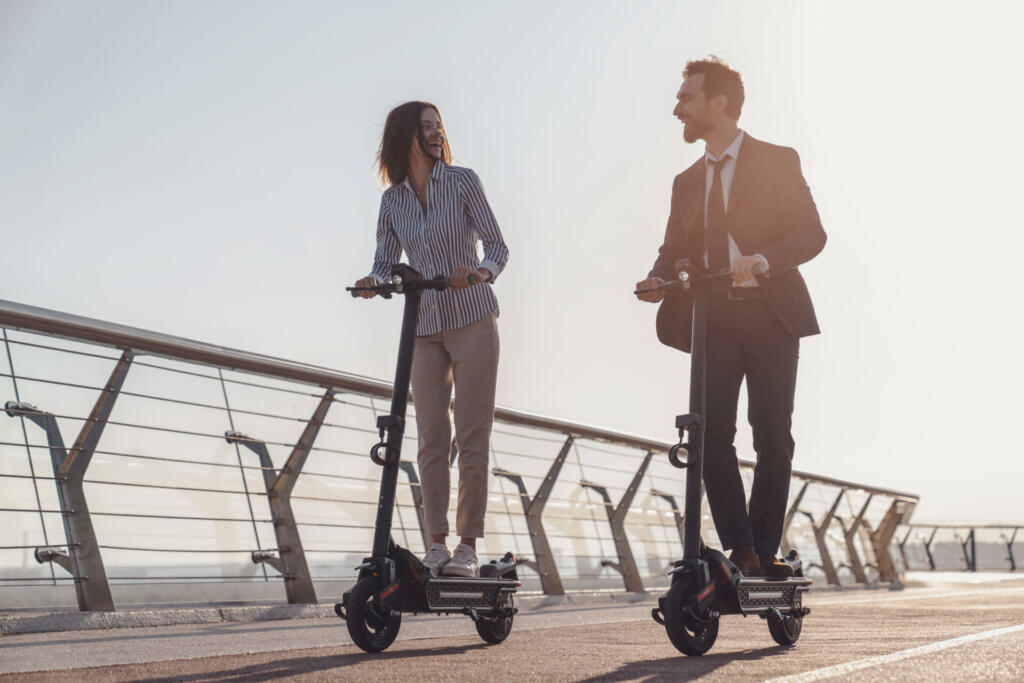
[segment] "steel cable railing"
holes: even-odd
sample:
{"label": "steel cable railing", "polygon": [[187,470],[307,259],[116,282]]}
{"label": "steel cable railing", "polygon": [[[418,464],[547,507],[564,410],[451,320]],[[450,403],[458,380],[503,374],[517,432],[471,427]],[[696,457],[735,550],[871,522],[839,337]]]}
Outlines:
{"label": "steel cable railing", "polygon": [[[312,366],[0,301],[8,373],[0,373],[0,389],[10,387],[8,414],[19,420],[0,421],[0,487],[10,504],[0,509],[0,605],[5,585],[75,585],[81,609],[105,609],[92,591],[99,575],[105,587],[130,582],[261,581],[283,579],[290,602],[315,601],[313,582],[352,580],[337,570],[359,562],[367,552],[376,503],[377,472],[365,454],[377,431],[369,427],[389,391],[387,383]],[[580,589],[664,584],[664,570],[678,555],[683,476],[661,457],[668,444],[621,432],[498,408],[492,446],[491,512],[481,554],[497,555],[510,548],[521,558],[526,586],[551,591],[543,576],[558,574]],[[859,520],[876,541],[855,540],[853,550],[874,563],[873,580],[890,580],[875,555],[887,553],[891,522],[909,520],[916,496],[795,471],[790,537],[813,544],[801,551],[821,568],[836,556],[835,580],[847,580],[850,561],[841,529],[864,495],[875,496],[876,505]],[[400,481],[395,536],[420,551],[419,485],[415,467]],[[90,502],[89,525],[96,519],[93,571],[54,570],[83,557],[88,538],[67,521],[82,516],[64,500],[72,494]],[[269,482],[290,476],[296,489],[284,498],[268,495]],[[306,543],[289,549],[281,543],[283,526]],[[22,556],[30,549],[44,565],[33,571]],[[308,455],[309,469],[289,465],[300,451]],[[812,494],[795,501],[795,491],[807,481]],[[415,433],[405,435],[414,452]],[[44,568],[48,575],[24,576]]]}

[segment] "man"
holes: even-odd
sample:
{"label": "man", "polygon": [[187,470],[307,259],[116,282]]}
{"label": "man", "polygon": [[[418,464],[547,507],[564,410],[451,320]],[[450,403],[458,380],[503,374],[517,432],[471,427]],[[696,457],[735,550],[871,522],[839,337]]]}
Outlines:
{"label": "man", "polygon": [[[737,126],[745,96],[741,75],[714,57],[687,63],[674,114],[683,123],[686,142],[706,141],[705,156],[675,178],[666,235],[648,278],[636,284],[639,299],[650,302],[663,301],[657,315],[657,335],[662,342],[689,353],[692,306],[688,293],[665,296],[655,288],[677,277],[675,261],[685,258],[706,264],[710,273],[732,271],[732,279],[721,279],[709,288],[709,304],[704,482],[715,525],[724,549],[742,572],[781,578],[793,574],[790,566],[776,559],[786,510],[794,445],[791,426],[800,338],[820,332],[806,285],[797,268],[820,252],[827,240],[795,150],[758,141]],[[746,377],[749,416],[757,458],[748,511],[734,444],[739,389]],[[768,269],[761,275],[753,275],[759,262]]]}

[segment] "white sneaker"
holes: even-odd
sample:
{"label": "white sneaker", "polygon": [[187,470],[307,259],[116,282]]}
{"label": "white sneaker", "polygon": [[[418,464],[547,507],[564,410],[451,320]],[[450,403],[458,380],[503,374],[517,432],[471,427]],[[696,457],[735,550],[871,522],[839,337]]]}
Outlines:
{"label": "white sneaker", "polygon": [[438,543],[434,543],[429,549],[422,561],[423,563],[434,576],[438,576],[442,567],[448,562],[451,556],[445,545]]}
{"label": "white sneaker", "polygon": [[465,544],[459,544],[456,548],[451,558],[443,567],[442,573],[447,576],[475,577],[477,573],[477,556],[473,548]]}

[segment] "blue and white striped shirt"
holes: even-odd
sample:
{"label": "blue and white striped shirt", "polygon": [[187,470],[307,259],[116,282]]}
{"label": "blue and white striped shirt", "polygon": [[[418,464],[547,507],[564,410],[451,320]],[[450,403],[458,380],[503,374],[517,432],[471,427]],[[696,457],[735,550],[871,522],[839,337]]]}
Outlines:
{"label": "blue and white striped shirt", "polygon": [[[508,250],[477,175],[471,169],[446,165],[440,161],[435,163],[428,181],[426,213],[408,181],[388,188],[381,198],[377,232],[377,247],[371,274],[380,282],[390,279],[390,266],[400,261],[402,250],[407,254],[410,266],[428,278],[439,275],[448,276],[458,265],[489,270],[492,283],[504,268],[508,258]],[[481,319],[499,307],[490,283],[482,283],[462,290],[424,290],[420,304],[417,335],[422,336],[465,326]],[[484,260],[480,262],[477,251],[477,239],[483,244]]]}

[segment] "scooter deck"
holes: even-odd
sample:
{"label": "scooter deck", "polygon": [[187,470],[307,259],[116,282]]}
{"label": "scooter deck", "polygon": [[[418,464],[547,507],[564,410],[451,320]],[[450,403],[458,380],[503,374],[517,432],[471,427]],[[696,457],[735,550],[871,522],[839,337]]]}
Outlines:
{"label": "scooter deck", "polygon": [[508,601],[509,596],[517,591],[521,583],[514,579],[463,577],[442,577],[427,578],[424,586],[427,604],[430,610],[440,612],[462,611],[466,609],[472,609],[483,614],[502,608]]}
{"label": "scooter deck", "polygon": [[790,611],[801,607],[803,593],[808,591],[813,581],[803,577],[792,577],[785,579],[773,579],[740,577],[736,585],[736,591],[740,610],[743,614],[766,612],[773,610],[779,610]]}

